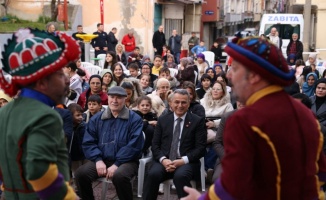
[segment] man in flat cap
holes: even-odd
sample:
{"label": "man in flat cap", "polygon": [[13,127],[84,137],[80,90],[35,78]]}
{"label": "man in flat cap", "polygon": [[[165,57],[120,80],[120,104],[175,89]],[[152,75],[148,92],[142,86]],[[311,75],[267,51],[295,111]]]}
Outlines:
{"label": "man in flat cap", "polygon": [[141,156],[142,150],[144,143],[144,137],[142,131],[143,120],[136,113],[128,109],[125,105],[125,100],[127,96],[125,89],[119,86],[115,86],[110,89],[108,93],[108,108],[104,111],[98,113],[91,118],[86,129],[82,146],[87,160],[93,161],[85,164],[78,169],[75,174],[76,183],[82,199],[92,200],[94,199],[92,186],[92,182],[100,177],[105,177],[112,180],[120,200],[128,200],[133,199],[131,180],[137,173],[138,167],[138,161]]}
{"label": "man in flat cap", "polygon": [[233,43],[229,43],[225,50],[233,59],[232,68],[228,74],[233,84],[233,90],[238,100],[246,106],[231,116],[227,122],[224,135],[225,155],[222,161],[223,171],[220,178],[210,187],[208,193],[201,196],[195,191],[189,188],[185,188],[190,194],[186,199],[219,199],[223,200],[244,199],[259,200],[302,199],[306,200],[317,199],[324,199],[324,193],[320,187],[326,180],[326,167],[324,155],[322,151],[323,139],[318,122],[310,110],[301,103],[296,101],[284,91],[283,87],[291,84],[294,80],[294,72],[290,70],[280,50],[270,42],[257,38],[250,38],[240,39],[236,38]]}

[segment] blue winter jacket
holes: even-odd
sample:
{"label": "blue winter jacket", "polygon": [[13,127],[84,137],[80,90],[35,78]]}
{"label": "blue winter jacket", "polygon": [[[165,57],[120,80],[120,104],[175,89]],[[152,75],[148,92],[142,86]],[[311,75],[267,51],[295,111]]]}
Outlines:
{"label": "blue winter jacket", "polygon": [[191,50],[192,53],[197,55],[205,51],[206,51],[206,47],[204,45],[203,47],[199,45],[195,45],[197,46],[194,46]]}
{"label": "blue winter jacket", "polygon": [[144,137],[142,131],[143,122],[140,116],[125,107],[121,111],[117,118],[113,117],[109,108],[93,116],[88,123],[85,133],[83,143],[83,148],[86,159],[96,162],[100,160],[107,161],[114,161],[115,166],[119,166],[124,163],[132,161],[136,161],[141,157],[141,153],[144,143]]}

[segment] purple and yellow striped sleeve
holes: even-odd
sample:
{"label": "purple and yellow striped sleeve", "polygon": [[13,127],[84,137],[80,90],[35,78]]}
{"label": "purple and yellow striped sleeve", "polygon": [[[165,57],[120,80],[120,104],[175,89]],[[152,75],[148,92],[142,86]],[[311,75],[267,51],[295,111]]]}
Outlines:
{"label": "purple and yellow striped sleeve", "polygon": [[58,169],[56,164],[50,164],[47,171],[40,178],[33,180],[29,180],[29,182],[32,186],[34,190],[40,198],[41,199],[50,199],[48,200],[56,199],[60,199],[69,200],[76,199],[76,195],[71,186],[66,182],[65,181],[63,175],[59,173]]}
{"label": "purple and yellow striped sleeve", "polygon": [[210,186],[209,191],[201,196],[199,199],[200,200],[235,200],[225,189],[221,183],[221,181],[219,178],[214,184]]}

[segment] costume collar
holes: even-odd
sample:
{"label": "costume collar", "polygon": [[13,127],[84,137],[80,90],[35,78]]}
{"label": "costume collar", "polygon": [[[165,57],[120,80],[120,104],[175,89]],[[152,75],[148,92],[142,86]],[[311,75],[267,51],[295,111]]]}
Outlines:
{"label": "costume collar", "polygon": [[[129,110],[128,108],[124,106],[117,117],[115,118],[127,119],[125,120],[129,119]],[[103,112],[103,113],[101,117],[102,120],[113,118],[114,118],[109,107]]]}
{"label": "costume collar", "polygon": [[27,88],[23,88],[21,91],[20,95],[18,96],[22,97],[31,98],[39,101],[51,107],[53,107],[55,106],[55,102],[47,96],[44,94],[32,89]]}
{"label": "costume collar", "polygon": [[278,92],[282,90],[283,90],[283,88],[279,86],[275,85],[270,85],[272,86],[269,86],[258,91],[251,95],[247,101],[246,102],[246,106],[252,105],[253,104],[260,99],[265,96],[273,93]]}

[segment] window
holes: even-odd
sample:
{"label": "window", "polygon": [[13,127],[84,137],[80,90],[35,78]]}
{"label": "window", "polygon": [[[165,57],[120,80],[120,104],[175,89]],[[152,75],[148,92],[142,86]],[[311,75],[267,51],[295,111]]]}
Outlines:
{"label": "window", "polygon": [[279,37],[281,37],[283,39],[291,39],[293,33],[297,33],[300,39],[300,25],[298,24],[266,24],[265,27],[264,33],[265,35],[269,35],[270,34],[271,28],[275,27],[277,29],[279,33]]}

